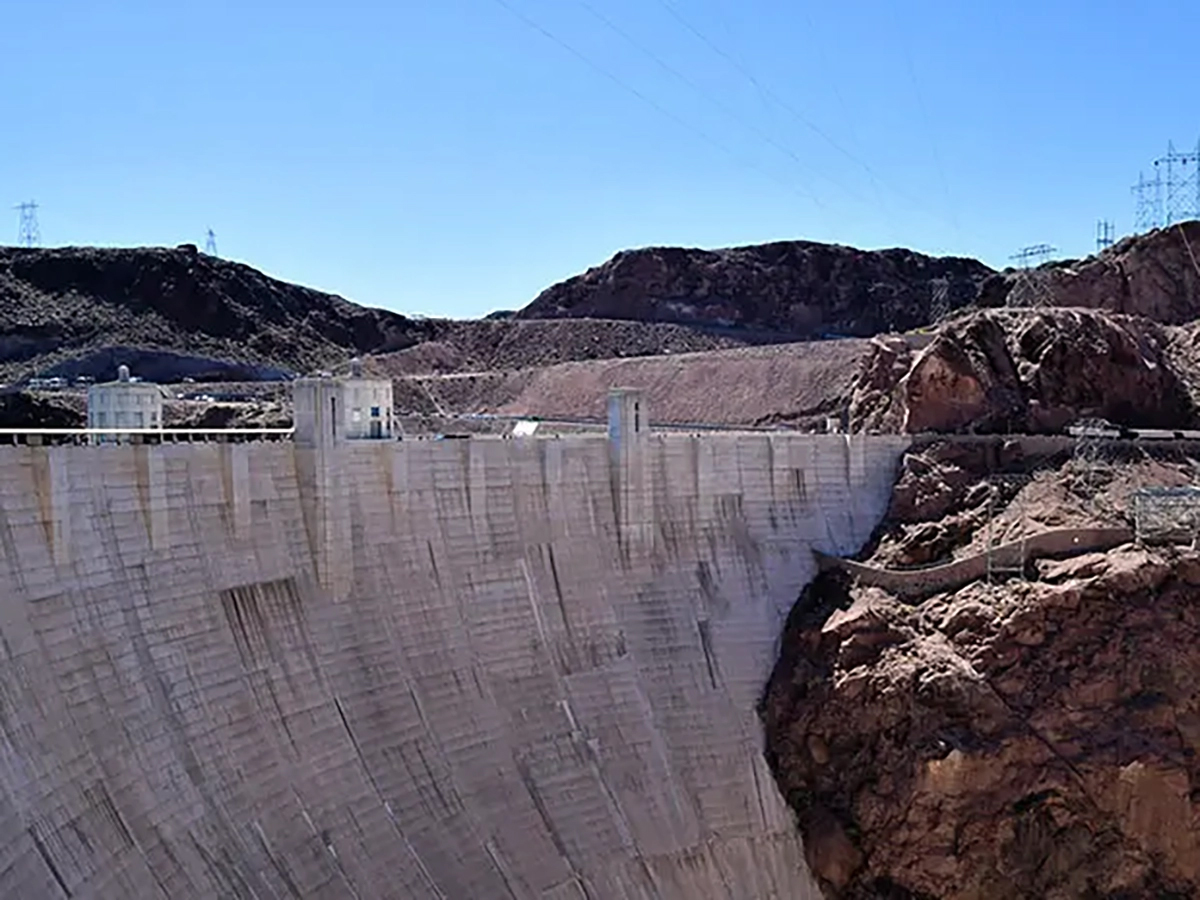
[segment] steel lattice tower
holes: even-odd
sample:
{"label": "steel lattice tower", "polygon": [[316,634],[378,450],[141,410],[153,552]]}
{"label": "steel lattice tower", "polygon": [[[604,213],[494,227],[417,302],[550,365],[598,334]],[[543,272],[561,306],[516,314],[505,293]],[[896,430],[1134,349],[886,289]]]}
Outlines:
{"label": "steel lattice tower", "polygon": [[949,316],[951,309],[951,303],[949,295],[949,278],[932,278],[931,285],[931,293],[930,316],[931,324],[934,324]]}
{"label": "steel lattice tower", "polygon": [[219,255],[217,249],[214,231],[210,227],[206,233],[205,253],[215,257]]}
{"label": "steel lattice tower", "polygon": [[18,246],[35,247],[40,245],[40,230],[37,218],[37,212],[38,206],[36,202],[30,201],[19,204],[15,207],[19,212]]}
{"label": "steel lattice tower", "polygon": [[1140,172],[1138,182],[1132,189],[1135,199],[1135,230],[1142,232],[1188,220],[1200,218],[1200,140],[1194,149],[1180,152],[1169,141],[1167,154],[1154,161],[1154,176],[1149,180]]}
{"label": "steel lattice tower", "polygon": [[1145,177],[1144,173],[1139,173],[1139,181],[1132,189],[1135,199],[1135,232],[1142,233],[1161,226],[1160,215],[1162,186],[1160,173],[1156,172],[1154,179],[1150,180]]}
{"label": "steel lattice tower", "polygon": [[[1024,290],[1013,290],[1009,292],[1007,304],[1017,306],[1056,306],[1055,297],[1039,273],[1035,273],[1033,269],[1048,262],[1057,249],[1051,245],[1043,243],[1022,247],[1009,257],[1018,263],[1017,285]],[[1027,302],[1021,302],[1023,294]]]}
{"label": "steel lattice tower", "polygon": [[1172,143],[1168,143],[1168,154],[1155,162],[1156,168],[1160,167],[1165,172],[1163,196],[1163,222],[1165,226],[1200,217],[1200,140],[1194,149],[1187,152],[1176,151]]}
{"label": "steel lattice tower", "polygon": [[1031,265],[1040,266],[1048,261],[1057,248],[1045,243],[1023,247],[1009,257],[1019,263],[1020,268],[1029,269]]}
{"label": "steel lattice tower", "polygon": [[1099,253],[1113,244],[1115,230],[1112,222],[1105,220],[1101,220],[1097,222],[1096,237],[1096,249]]}

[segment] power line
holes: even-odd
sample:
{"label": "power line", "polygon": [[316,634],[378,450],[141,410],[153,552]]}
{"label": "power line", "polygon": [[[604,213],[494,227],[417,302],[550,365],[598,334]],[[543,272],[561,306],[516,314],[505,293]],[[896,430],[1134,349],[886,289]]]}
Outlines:
{"label": "power line", "polygon": [[1017,261],[1022,269],[1029,270],[1031,262],[1035,261],[1039,266],[1049,261],[1050,257],[1058,249],[1048,244],[1043,243],[1020,248],[1011,255],[1010,259]]}
{"label": "power line", "polygon": [[911,54],[906,43],[902,41],[909,75],[926,134],[929,140],[944,199],[949,209],[949,219],[956,232],[962,233],[957,218],[954,212],[949,188],[939,150],[922,93],[917,80],[916,73]]}
{"label": "power line", "polygon": [[[845,100],[838,86],[838,78],[833,78],[830,82],[830,86],[839,108],[852,144],[858,148],[860,143],[854,127],[848,104]],[[889,224],[900,234],[880,190],[880,186],[874,172],[868,167],[866,171],[875,199]],[[814,41],[819,62],[823,71],[833,71],[823,40]],[[815,35],[816,28],[807,8],[801,4],[799,11],[803,16],[808,32]],[[761,96],[763,92],[756,88]]]}
{"label": "power line", "polygon": [[[585,0],[576,0],[577,3],[611,30],[654,62],[666,72],[686,85],[717,108],[753,132],[768,144],[789,157],[799,166],[812,174],[821,174],[812,172],[798,155],[790,148],[779,143],[768,133],[743,117],[736,111],[713,96],[685,75],[677,70],[615,23]],[[808,191],[804,191],[817,205],[822,205],[819,199]],[[853,193],[825,176],[821,176],[852,194]]]}
{"label": "power line", "polygon": [[723,152],[739,163],[758,172],[821,207],[820,201],[810,193],[806,194],[793,184],[785,182],[750,161],[745,159],[701,129],[680,118],[647,95],[594,61],[576,48],[504,0],[492,0],[528,27],[559,46],[591,68],[654,109],[659,113]]}
{"label": "power line", "polygon": [[18,245],[32,248],[40,245],[40,229],[37,217],[38,204],[33,201],[26,201],[14,207],[19,213]]}
{"label": "power line", "polygon": [[[847,149],[830,135],[768,88],[746,67],[719,46],[682,15],[670,0],[658,0],[659,4],[682,26],[740,73],[766,97],[822,139],[843,156],[860,167],[872,178],[876,177],[873,168],[865,161]],[[897,195],[947,221],[957,230],[961,232],[959,224],[952,219],[948,219],[919,200],[893,184],[879,180]]]}

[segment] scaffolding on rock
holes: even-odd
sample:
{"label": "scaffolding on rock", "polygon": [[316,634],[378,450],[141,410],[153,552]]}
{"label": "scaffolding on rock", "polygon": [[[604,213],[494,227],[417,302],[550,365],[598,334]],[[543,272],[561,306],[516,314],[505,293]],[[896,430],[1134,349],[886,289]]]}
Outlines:
{"label": "scaffolding on rock", "polygon": [[1015,578],[1023,579],[1027,578],[1029,525],[1026,490],[1032,479],[1028,473],[992,474],[987,483],[986,523],[985,528],[986,580],[987,584],[995,584]]}
{"label": "scaffolding on rock", "polygon": [[1134,490],[1132,496],[1136,540],[1140,544],[1188,543],[1194,548],[1200,544],[1200,486],[1150,486]]}
{"label": "scaffolding on rock", "polygon": [[1105,499],[1102,490],[1111,480],[1113,469],[1113,442],[1120,438],[1121,431],[1106,419],[1083,419],[1070,429],[1075,438],[1070,469],[1073,490],[1083,503],[1085,511],[1098,520],[1107,518],[1113,511]]}

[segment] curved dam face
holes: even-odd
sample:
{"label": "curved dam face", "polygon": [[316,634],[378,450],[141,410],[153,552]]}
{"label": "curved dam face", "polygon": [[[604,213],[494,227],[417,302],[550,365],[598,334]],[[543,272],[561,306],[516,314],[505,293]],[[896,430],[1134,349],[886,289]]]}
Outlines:
{"label": "curved dam face", "polygon": [[424,900],[740,900],[817,897],[793,820],[764,761],[755,705],[773,664],[784,619],[815,567],[810,548],[844,554],[860,547],[884,511],[904,438],[730,434],[696,437],[650,433],[631,438],[368,442],[321,448],[276,443],[0,449],[0,896],[18,898],[420,898]]}

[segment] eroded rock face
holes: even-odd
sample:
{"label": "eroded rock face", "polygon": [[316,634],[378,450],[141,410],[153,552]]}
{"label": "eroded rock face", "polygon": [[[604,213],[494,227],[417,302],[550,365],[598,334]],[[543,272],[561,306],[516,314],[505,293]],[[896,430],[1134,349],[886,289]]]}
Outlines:
{"label": "eroded rock face", "polygon": [[1144,317],[1163,324],[1183,324],[1200,318],[1200,222],[1191,221],[1125,239],[1097,255],[1081,260],[1044,266],[1029,272],[1008,271],[989,280],[980,290],[980,303],[984,305],[1089,307]]}
{"label": "eroded rock face", "polygon": [[831,897],[931,897],[946,900],[1191,897],[1200,889],[1200,607],[1200,556],[1165,556],[1131,548],[1042,565],[1042,581],[993,589],[978,585],[910,607],[876,589],[850,590],[834,576],[822,575],[798,605],[765,706],[768,741],[782,786],[818,848],[827,848],[816,869]]}
{"label": "eroded rock face", "polygon": [[910,432],[1055,433],[1082,417],[1100,417],[1131,427],[1189,428],[1195,416],[1187,385],[1168,352],[1170,337],[1162,328],[1146,320],[1083,309],[985,310],[945,323],[929,346],[912,354],[907,370],[888,387],[886,378],[900,369],[895,351],[880,349],[860,374],[851,401],[851,429]]}
{"label": "eroded rock face", "polygon": [[587,317],[632,319],[767,330],[802,338],[830,334],[865,336],[926,325],[934,318],[931,310],[935,279],[945,279],[947,302],[954,309],[974,301],[979,285],[994,272],[978,261],[955,257],[933,258],[907,250],[863,251],[848,247],[804,241],[789,241],[718,250],[660,247],[623,251],[600,266],[546,289],[517,316],[524,318]]}

